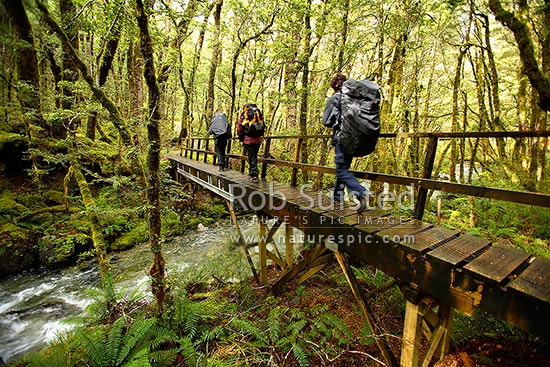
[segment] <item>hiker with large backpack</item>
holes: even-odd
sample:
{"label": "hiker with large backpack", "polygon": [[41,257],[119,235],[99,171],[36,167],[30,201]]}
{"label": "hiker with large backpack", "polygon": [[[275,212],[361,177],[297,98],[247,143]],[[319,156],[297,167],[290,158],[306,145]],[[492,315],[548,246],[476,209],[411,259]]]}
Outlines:
{"label": "hiker with large backpack", "polygon": [[334,160],[336,171],[336,180],[333,195],[333,202],[342,206],[344,198],[344,190],[346,186],[359,202],[357,208],[360,213],[367,208],[372,195],[368,189],[361,185],[355,176],[349,171],[353,158],[370,154],[375,148],[379,133],[379,107],[380,97],[378,86],[374,83],[366,80],[358,81],[354,79],[348,79],[343,73],[337,73],[331,80],[330,85],[334,92],[327,102],[324,111],[322,121],[323,125],[333,129],[332,144],[335,148]]}
{"label": "hiker with large backpack", "polygon": [[219,166],[219,171],[222,172],[226,170],[226,153],[225,155],[228,140],[232,137],[231,126],[228,121],[225,113],[223,113],[221,108],[218,108],[218,112],[213,115],[211,121],[210,126],[208,132],[209,135],[214,135],[215,149],[217,156],[217,162]]}
{"label": "hiker with large backpack", "polygon": [[258,154],[265,130],[265,124],[261,110],[254,103],[248,103],[243,106],[243,109],[237,124],[237,134],[240,140],[244,145],[248,157],[249,169],[248,174],[251,181],[255,183],[259,183],[258,174]]}

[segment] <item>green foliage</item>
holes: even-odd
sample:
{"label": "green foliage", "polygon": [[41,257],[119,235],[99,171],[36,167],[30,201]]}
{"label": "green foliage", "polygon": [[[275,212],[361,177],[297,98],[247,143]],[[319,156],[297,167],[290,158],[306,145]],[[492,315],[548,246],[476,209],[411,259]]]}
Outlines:
{"label": "green foliage", "polygon": [[528,334],[505,322],[503,320],[497,319],[484,312],[478,311],[471,316],[456,311],[453,321],[452,329],[453,331],[451,337],[455,345],[459,346],[471,339],[475,337],[484,336],[496,337],[504,335],[518,341],[528,338]]}
{"label": "green foliage", "polygon": [[307,367],[310,365],[308,360],[309,356],[308,355],[298,344],[294,344],[292,347],[293,354],[296,358],[300,366],[301,367]]}
{"label": "green foliage", "polygon": [[75,339],[74,343],[83,347],[84,351],[80,358],[86,365],[101,367],[138,365],[145,366],[150,365],[148,357],[148,346],[147,341],[151,328],[157,320],[153,319],[136,319],[129,322],[125,318],[121,317],[114,322],[110,328],[97,327],[78,330],[75,334]]}
{"label": "green foliage", "polygon": [[143,243],[147,241],[149,237],[149,230],[148,225],[145,221],[141,220],[136,223],[132,229],[118,237],[111,246],[111,250],[121,250],[135,246],[135,245]]}

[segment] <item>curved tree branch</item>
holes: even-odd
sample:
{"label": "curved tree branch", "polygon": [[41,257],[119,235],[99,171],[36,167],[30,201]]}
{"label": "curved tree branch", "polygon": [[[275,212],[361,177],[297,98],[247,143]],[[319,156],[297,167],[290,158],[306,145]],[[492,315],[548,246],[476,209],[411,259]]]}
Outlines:
{"label": "curved tree branch", "polygon": [[550,111],[550,81],[547,76],[543,73],[538,64],[536,58],[533,44],[530,36],[528,27],[512,13],[504,9],[501,4],[500,0],[489,0],[488,4],[496,19],[512,31],[517,44],[521,60],[525,69],[525,73],[534,89],[539,93],[539,106],[546,111]]}

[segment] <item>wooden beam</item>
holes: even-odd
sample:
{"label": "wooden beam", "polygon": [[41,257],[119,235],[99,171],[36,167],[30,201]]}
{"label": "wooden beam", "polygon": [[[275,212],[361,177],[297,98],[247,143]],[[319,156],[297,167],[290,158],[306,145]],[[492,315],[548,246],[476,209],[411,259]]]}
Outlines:
{"label": "wooden beam", "polygon": [[383,336],[373,316],[370,306],[363,297],[358,283],[351,268],[349,266],[344,253],[338,251],[334,253],[343,271],[355,297],[358,302],[370,328],[374,335],[376,343],[380,350],[388,367],[397,367],[397,361],[390,348],[387,342]]}
{"label": "wooden beam", "polygon": [[237,217],[234,211],[233,204],[230,200],[226,200],[226,205],[227,205],[232,223],[238,234],[238,242],[242,249],[246,257],[253,274],[256,283],[260,284],[260,280],[258,274],[256,270],[253,262],[248,251],[247,246],[244,240],[244,236],[243,236],[238,223]]}
{"label": "wooden beam", "polygon": [[419,363],[420,347],[419,343],[422,329],[422,321],[420,317],[418,304],[414,304],[410,301],[406,301],[406,308],[404,326],[402,346],[400,363],[400,367],[418,367]]}
{"label": "wooden beam", "polygon": [[258,242],[260,262],[259,269],[260,267],[260,285],[267,285],[267,240],[266,242],[267,236],[267,225],[263,219],[263,215],[258,212],[257,215],[259,220],[258,235]]}

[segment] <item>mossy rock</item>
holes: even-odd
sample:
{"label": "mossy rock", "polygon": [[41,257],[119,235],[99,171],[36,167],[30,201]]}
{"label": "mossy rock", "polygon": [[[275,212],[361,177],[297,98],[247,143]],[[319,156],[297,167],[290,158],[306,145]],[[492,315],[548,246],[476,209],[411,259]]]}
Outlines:
{"label": "mossy rock", "polygon": [[28,211],[28,208],[12,199],[12,198],[8,196],[10,194],[3,194],[0,198],[0,215],[9,216],[18,216]]}
{"label": "mossy rock", "polygon": [[182,222],[179,215],[172,211],[170,211],[162,217],[162,231],[164,235],[171,236],[175,236],[183,234],[185,232],[186,228]]}
{"label": "mossy rock", "polygon": [[31,230],[19,227],[11,223],[6,223],[0,227],[0,242],[3,246],[0,246],[0,258],[4,259],[0,263],[0,277],[18,273],[25,270],[38,266],[38,252],[36,244],[37,242],[37,233]]}
{"label": "mossy rock", "polygon": [[44,195],[43,197],[43,201],[48,205],[59,205],[64,204],[65,198],[64,193],[59,191],[53,190],[48,190]]}
{"label": "mossy rock", "polygon": [[93,247],[93,242],[90,236],[80,233],[75,234],[64,234],[48,235],[41,238],[39,242],[39,258],[42,265],[48,268],[56,268],[70,265],[76,262],[79,255],[92,249]]}
{"label": "mossy rock", "polygon": [[144,221],[139,223],[133,228],[115,240],[110,246],[110,250],[115,251],[119,251],[134,247],[139,244],[146,242],[149,238],[149,229],[147,223]]}

